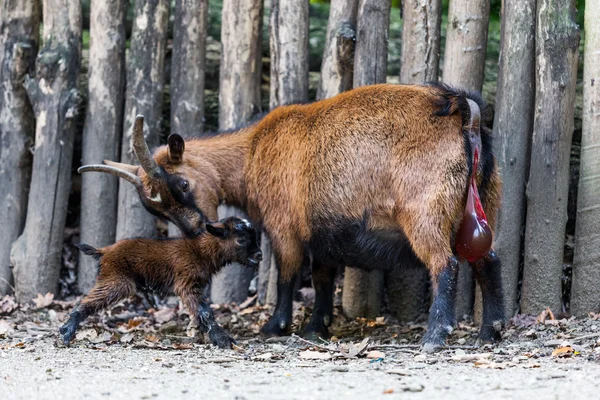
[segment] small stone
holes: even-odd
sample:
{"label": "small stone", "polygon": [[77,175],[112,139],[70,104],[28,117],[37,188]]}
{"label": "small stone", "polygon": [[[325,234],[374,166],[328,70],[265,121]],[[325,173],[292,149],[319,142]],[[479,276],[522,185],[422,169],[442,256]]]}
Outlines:
{"label": "small stone", "polygon": [[414,357],[414,360],[418,362],[425,362],[427,360],[427,356],[423,354],[419,354]]}

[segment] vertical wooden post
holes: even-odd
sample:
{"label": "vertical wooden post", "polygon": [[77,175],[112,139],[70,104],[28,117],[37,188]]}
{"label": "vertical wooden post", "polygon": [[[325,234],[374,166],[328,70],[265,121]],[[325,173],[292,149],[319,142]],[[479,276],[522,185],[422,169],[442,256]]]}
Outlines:
{"label": "vertical wooden post", "polygon": [[525,239],[525,259],[521,308],[523,313],[536,314],[547,307],[556,312],[561,310],[561,282],[568,196],[570,151],[574,120],[574,107],[579,37],[579,30],[574,20],[575,0],[537,0],[536,48],[536,91],[534,124],[529,181],[526,192],[528,200]]}
{"label": "vertical wooden post", "polygon": [[[220,73],[219,112],[219,129],[224,130],[235,128],[248,121],[260,111],[261,34],[262,22],[262,0],[224,0],[223,4],[221,37],[222,47]],[[247,298],[249,284],[254,274],[253,270],[238,264],[231,264],[224,268],[218,275],[213,278],[211,286],[211,299],[214,303],[241,302]],[[231,215],[239,215],[240,211],[232,207],[221,206],[219,210],[219,218]]]}
{"label": "vertical wooden post", "polygon": [[[88,104],[83,136],[82,161],[84,165],[101,163],[105,159],[114,160],[118,159],[123,117],[125,78],[125,0],[92,0],[90,22],[90,53],[88,75]],[[82,174],[80,241],[100,247],[114,243],[116,229],[118,182],[117,178],[109,174]],[[86,293],[92,288],[96,279],[97,271],[97,261],[90,257],[79,257],[77,283],[80,291]]]}
{"label": "vertical wooden post", "polygon": [[596,1],[586,2],[585,13],[585,25],[584,74],[583,126],[580,161],[580,169],[575,242],[575,257],[574,262],[571,307],[571,312],[575,315],[584,315],[588,312],[600,312],[600,155],[600,2]]}
{"label": "vertical wooden post", "polygon": [[68,199],[71,186],[71,170],[74,135],[74,119],[77,114],[80,96],[76,86],[80,65],[81,39],[81,5],[79,1],[59,0],[44,0],[43,5],[43,47],[37,57],[35,77],[25,77],[25,86],[36,116],[36,129],[33,166],[26,221],[24,231],[13,245],[11,253],[11,260],[14,266],[16,294],[19,302],[27,302],[39,293],[56,292],[60,272],[64,227],[66,220]]}
{"label": "vertical wooden post", "polygon": [[27,210],[27,198],[32,165],[32,156],[30,150],[34,140],[34,115],[22,83],[26,75],[34,71],[39,35],[40,8],[37,0],[29,0],[23,1],[12,0],[3,2],[0,6],[0,84],[2,91],[0,98],[0,189],[0,225],[3,231],[3,238],[0,242],[0,295],[11,292],[12,276],[10,268],[10,253],[12,244],[22,232]]}
{"label": "vertical wooden post", "polygon": [[[391,0],[359,0],[357,23],[357,34],[354,67],[354,87],[385,82],[387,65],[387,45],[391,5]],[[348,318],[364,317],[373,318],[380,314],[383,288],[383,274],[382,270],[365,271],[355,268],[347,267],[345,271],[342,303],[344,312]]]}
{"label": "vertical wooden post", "polygon": [[317,94],[317,99],[322,99],[332,97],[342,92],[352,88],[353,74],[354,53],[356,36],[356,19],[358,0],[332,0],[331,2],[327,30],[327,35],[322,60],[321,72]]}
{"label": "vertical wooden post", "polygon": [[[447,36],[444,56],[443,75],[443,82],[471,90],[481,91],[483,83],[490,7],[489,0],[451,0],[449,6]],[[469,264],[463,261],[460,265],[457,287],[456,314],[459,319],[472,314],[473,310],[475,291],[475,287],[472,270]]]}
{"label": "vertical wooden post", "polygon": [[[175,7],[173,50],[171,64],[171,77],[170,88],[171,110],[170,123],[171,133],[178,133],[184,137],[188,137],[202,132],[204,125],[204,100],[205,78],[206,48],[206,40],[208,24],[208,0],[176,0]],[[177,226],[169,222],[168,227],[169,236],[179,236],[181,233]]]}
{"label": "vertical wooden post", "polygon": [[[283,105],[298,103],[306,103],[308,99],[308,50],[309,28],[309,0],[272,0],[270,15],[270,59],[271,63],[270,78],[270,109]],[[266,257],[261,272],[260,281],[263,287],[267,287],[265,301],[270,304],[277,302],[277,286],[278,272],[274,254],[269,261]],[[269,240],[263,240],[261,247],[264,254],[272,253]],[[268,280],[268,285],[263,284],[264,280]]]}
{"label": "vertical wooden post", "polygon": [[518,310],[517,301],[520,257],[526,205],[525,192],[528,176],[535,95],[534,71],[535,63],[535,28],[536,0],[504,0],[502,12],[501,41],[494,127],[493,135],[496,141],[496,152],[503,183],[503,200],[495,233],[495,249],[502,263],[502,281],[504,293],[505,315],[510,319]]}
{"label": "vertical wooden post", "polygon": [[[121,146],[121,162],[132,164],[137,163],[132,144],[132,131],[133,123],[137,114],[144,114],[146,139],[151,150],[158,145],[160,126],[162,114],[162,101],[164,82],[164,64],[169,8],[169,0],[135,0],[133,27],[127,66],[127,83],[123,132],[123,137]],[[119,186],[117,230],[116,239],[138,236],[149,237],[156,235],[156,218],[145,210],[134,187],[127,183],[121,182]]]}
{"label": "vertical wooden post", "polygon": [[[400,74],[400,83],[419,84],[438,80],[439,68],[441,20],[442,5],[440,0],[405,0],[402,4],[403,23]],[[403,260],[402,264],[385,273],[385,283],[387,291],[388,307],[401,321],[412,321],[427,312],[428,306],[427,298],[428,294],[428,271],[419,260],[415,258],[410,260]],[[408,264],[413,263],[418,264],[418,268]]]}

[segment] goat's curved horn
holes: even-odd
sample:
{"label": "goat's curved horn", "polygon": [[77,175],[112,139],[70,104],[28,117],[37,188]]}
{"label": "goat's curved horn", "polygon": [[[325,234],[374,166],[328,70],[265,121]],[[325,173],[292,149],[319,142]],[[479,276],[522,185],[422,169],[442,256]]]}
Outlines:
{"label": "goat's curved horn", "polygon": [[137,176],[138,171],[139,167],[138,165],[134,165],[117,162],[109,160],[103,160],[103,164],[117,168],[125,171]]}
{"label": "goat's curved horn", "polygon": [[94,164],[92,165],[86,165],[78,168],[78,173],[93,172],[102,172],[111,174],[121,178],[131,183],[139,190],[143,190],[144,188],[143,184],[140,178],[136,175],[124,170],[108,165]]}
{"label": "goat's curved horn", "polygon": [[144,119],[143,115],[137,115],[134,124],[132,136],[133,148],[136,156],[140,164],[146,173],[152,178],[158,177],[159,172],[159,168],[150,152],[144,137],[143,126]]}

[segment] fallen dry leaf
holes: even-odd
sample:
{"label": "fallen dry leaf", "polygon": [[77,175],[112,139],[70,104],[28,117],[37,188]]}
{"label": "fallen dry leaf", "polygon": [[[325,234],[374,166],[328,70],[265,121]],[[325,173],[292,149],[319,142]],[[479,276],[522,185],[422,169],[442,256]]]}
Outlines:
{"label": "fallen dry leaf", "polygon": [[563,346],[565,347],[560,347],[556,349],[552,352],[552,356],[555,357],[561,357],[561,358],[565,357],[569,357],[573,355],[575,351],[574,350],[571,346]]}
{"label": "fallen dry leaf", "polygon": [[153,313],[155,319],[157,323],[162,324],[167,322],[173,319],[176,315],[176,310],[172,308],[163,308]]}
{"label": "fallen dry leaf", "polygon": [[7,335],[11,334],[14,330],[13,326],[12,324],[5,320],[0,320],[0,336]]}
{"label": "fallen dry leaf", "polygon": [[38,293],[36,298],[32,300],[35,305],[35,309],[40,309],[45,308],[52,304],[55,295],[49,292],[44,295]]}
{"label": "fallen dry leaf", "polygon": [[383,352],[376,350],[371,350],[373,351],[369,351],[366,355],[366,358],[371,359],[376,359],[385,358],[385,354]]}
{"label": "fallen dry leaf", "polygon": [[78,340],[85,340],[83,339],[91,340],[95,339],[98,335],[97,331],[94,329],[86,329],[77,332],[76,335],[75,339]]}
{"label": "fallen dry leaf", "polygon": [[14,297],[7,295],[6,295],[1,299],[0,300],[0,315],[8,315],[10,314],[18,308],[18,305],[14,299]]}
{"label": "fallen dry leaf", "polygon": [[321,352],[309,350],[306,350],[299,353],[299,357],[303,359],[320,360],[328,360],[332,358],[331,354],[327,352]]}
{"label": "fallen dry leaf", "polygon": [[134,337],[133,333],[127,333],[121,337],[120,340],[121,343],[130,343],[133,341]]}
{"label": "fallen dry leaf", "polygon": [[394,391],[394,389],[387,389],[383,391],[383,394],[392,394]]}
{"label": "fallen dry leaf", "polygon": [[155,335],[150,333],[145,336],[145,340],[152,343],[157,343],[159,341],[159,337]]}
{"label": "fallen dry leaf", "polygon": [[191,343],[174,343],[173,345],[173,349],[178,350],[187,350],[192,348],[193,347]]}
{"label": "fallen dry leaf", "polygon": [[546,320],[555,320],[555,318],[553,312],[548,308],[547,308],[541,312],[538,316],[536,320],[538,324],[542,324],[546,322]]}
{"label": "fallen dry leaf", "polygon": [[253,359],[251,360],[263,361],[267,361],[273,358],[273,354],[269,352],[267,353],[260,354],[251,358]]}

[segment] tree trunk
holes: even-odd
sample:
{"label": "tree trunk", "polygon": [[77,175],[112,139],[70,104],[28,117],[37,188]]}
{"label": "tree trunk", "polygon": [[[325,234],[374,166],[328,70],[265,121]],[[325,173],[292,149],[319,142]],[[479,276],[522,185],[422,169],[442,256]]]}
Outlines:
{"label": "tree trunk", "polygon": [[309,27],[309,0],[272,0],[270,22],[271,77],[270,88],[270,109],[282,105],[308,102],[308,49]]}
{"label": "tree trunk", "polygon": [[10,268],[10,254],[12,243],[21,234],[26,217],[28,189],[31,174],[32,160],[30,149],[34,140],[34,115],[22,83],[26,75],[33,72],[38,45],[40,12],[38,2],[34,0],[21,1],[11,0],[2,2],[0,6],[0,84],[3,92],[0,98],[0,185],[1,189],[0,194],[0,224],[3,228],[3,238],[0,242],[0,294],[5,294],[11,291],[12,274]]}
{"label": "tree trunk", "polygon": [[[494,136],[497,144],[499,169],[503,180],[503,205],[500,210],[495,233],[495,249],[502,263],[502,282],[504,293],[505,315],[510,319],[518,310],[518,286],[522,236],[524,228],[525,206],[525,191],[528,175],[535,95],[534,73],[535,59],[535,0],[505,0],[502,11],[501,46],[494,127]],[[476,306],[476,315],[480,315],[481,301],[478,291]]]}
{"label": "tree trunk", "polygon": [[354,51],[356,36],[356,17],[358,0],[332,0],[331,2],[327,30],[327,35],[322,60],[321,72],[317,94],[317,99],[329,98],[352,88],[353,73]]}
{"label": "tree trunk", "polygon": [[574,20],[575,0],[537,0],[536,50],[536,94],[530,172],[526,193],[528,199],[524,252],[525,256],[521,311],[528,314],[536,314],[547,307],[556,312],[561,310],[561,282],[567,213],[567,203],[569,179],[569,163],[574,120],[574,107],[579,36],[579,30]]}
{"label": "tree trunk", "polygon": [[584,315],[588,312],[596,312],[600,311],[600,242],[600,117],[600,23],[600,1],[586,3],[585,14],[584,83],[583,126],[581,149],[578,200],[578,213],[576,223],[575,248],[571,310],[574,315]]}
{"label": "tree trunk", "polygon": [[[82,153],[82,161],[84,165],[101,163],[104,159],[114,160],[118,159],[123,117],[125,78],[125,0],[92,0],[90,20],[90,54],[88,76],[89,84],[88,104],[83,136]],[[118,178],[108,174],[82,174],[80,237],[81,242],[88,243],[96,247],[101,247],[114,243],[117,219]],[[97,261],[90,257],[80,257],[77,280],[79,290],[85,294],[94,286],[97,273]]]}
{"label": "tree trunk", "polygon": [[[358,6],[356,47],[355,51],[353,83],[355,87],[385,82],[386,78],[387,58],[387,46],[391,4],[391,0],[360,0]],[[383,272],[379,270],[368,271],[347,267],[345,271],[342,304],[345,315],[350,318],[363,317],[373,318],[380,315],[383,289]]]}
{"label": "tree trunk", "polygon": [[[269,27],[270,37],[270,98],[269,105],[271,109],[282,105],[308,102],[308,50],[309,28],[309,0],[272,0],[270,7]],[[269,259],[265,257],[263,262],[261,284],[268,276],[268,283],[261,286],[268,291],[264,294],[258,294],[265,298],[266,304],[273,304],[277,302],[277,287],[278,271],[274,255]],[[263,234],[262,245],[263,253],[273,253],[268,238],[265,242]],[[265,269],[269,263],[269,271]]]}
{"label": "tree trunk", "polygon": [[27,302],[39,293],[56,292],[60,273],[64,228],[66,220],[68,199],[71,187],[71,170],[75,122],[80,97],[77,88],[77,80],[80,66],[81,36],[81,5],[78,1],[58,0],[44,0],[43,5],[43,47],[36,60],[36,78],[25,77],[25,86],[36,116],[36,125],[34,157],[27,215],[23,233],[12,246],[11,259],[14,266],[16,293],[20,302]]}
{"label": "tree trunk", "polygon": [[[260,111],[260,93],[262,6],[262,0],[225,0],[223,4],[221,41],[222,45],[220,74],[219,111],[219,126],[221,130],[233,129],[247,122]],[[254,271],[236,263],[227,266],[219,274],[213,278],[211,286],[211,300],[216,303],[225,303],[233,301],[240,303],[246,299],[250,282],[254,276]],[[221,206],[219,212],[219,218],[242,213],[237,208]]]}
{"label": "tree trunk", "polygon": [[[443,75],[443,82],[471,90],[481,91],[483,83],[489,19],[489,0],[451,0],[449,6],[447,36],[444,56]],[[459,319],[466,315],[471,315],[473,311],[475,288],[471,266],[463,260],[460,264],[458,281],[457,285],[456,314]]]}
{"label": "tree trunk", "polygon": [[403,24],[400,75],[400,83],[419,84],[425,82],[438,81],[439,67],[442,5],[442,0],[404,0],[402,4]]}
{"label": "tree trunk", "polygon": [[[402,4],[403,25],[400,76],[401,83],[414,84],[438,80],[440,44],[441,16],[441,0],[405,0]],[[413,260],[407,260],[393,269],[385,272],[385,282],[389,309],[402,321],[413,321],[428,311],[429,272],[417,258]],[[409,265],[409,261],[418,264],[421,268],[415,268]]]}
{"label": "tree trunk", "polygon": [[[137,164],[131,140],[133,123],[137,114],[143,114],[145,118],[145,133],[150,150],[159,144],[159,136],[162,113],[162,101],[164,82],[164,65],[169,9],[169,0],[136,0],[134,8],[134,22],[127,63],[127,85],[122,144],[121,151],[121,161],[130,164]],[[134,187],[129,183],[121,182],[119,186],[117,230],[116,235],[117,240],[134,236],[151,237],[156,234],[156,218],[145,210]]]}
{"label": "tree trunk", "polygon": [[489,19],[490,0],[450,0],[448,15],[448,21],[447,36],[444,56],[443,77],[443,82],[472,90],[481,91],[483,83]]}
{"label": "tree trunk", "polygon": [[[171,74],[170,89],[171,111],[170,123],[171,133],[179,133],[185,138],[202,132],[204,125],[204,100],[205,78],[206,44],[208,21],[208,0],[176,0],[175,7],[173,50],[171,61]],[[168,232],[170,237],[180,236],[181,232],[174,223],[168,223]]]}

